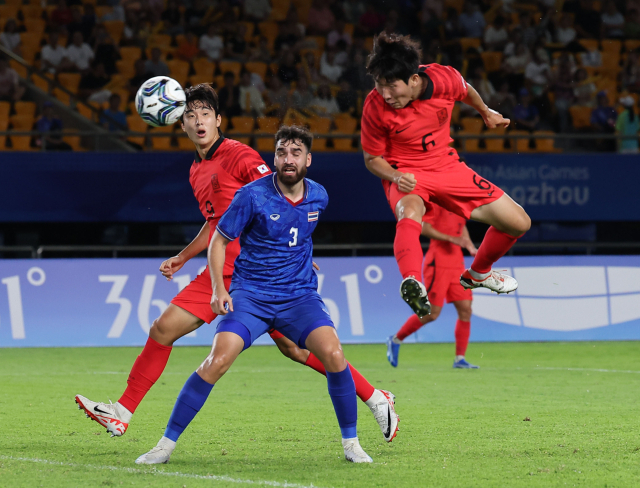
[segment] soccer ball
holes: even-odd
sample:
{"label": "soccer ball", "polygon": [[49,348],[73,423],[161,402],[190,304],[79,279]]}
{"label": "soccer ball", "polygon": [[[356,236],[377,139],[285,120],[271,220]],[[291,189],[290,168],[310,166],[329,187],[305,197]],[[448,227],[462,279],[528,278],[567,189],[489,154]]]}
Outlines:
{"label": "soccer ball", "polygon": [[174,79],[164,76],[157,76],[150,79],[143,83],[136,94],[135,101],[136,108],[139,114],[146,123],[154,127],[165,126],[173,124],[181,117],[185,109],[186,103],[186,95],[180,84]]}

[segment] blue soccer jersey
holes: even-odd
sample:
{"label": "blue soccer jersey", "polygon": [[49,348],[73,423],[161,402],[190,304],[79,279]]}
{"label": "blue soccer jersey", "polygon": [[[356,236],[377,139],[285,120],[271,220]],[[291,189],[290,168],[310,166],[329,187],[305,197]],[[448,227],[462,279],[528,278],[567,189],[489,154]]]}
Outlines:
{"label": "blue soccer jersey", "polygon": [[282,193],[277,183],[277,176],[274,172],[271,177],[265,177],[244,186],[237,191],[230,205],[218,222],[217,231],[230,241],[240,236],[241,252],[236,261],[230,290],[241,290],[281,297],[302,295],[317,290],[317,277],[312,265],[312,233],[316,227],[319,216],[325,209],[328,203],[327,191],[320,184],[305,178],[304,198],[294,205]]}

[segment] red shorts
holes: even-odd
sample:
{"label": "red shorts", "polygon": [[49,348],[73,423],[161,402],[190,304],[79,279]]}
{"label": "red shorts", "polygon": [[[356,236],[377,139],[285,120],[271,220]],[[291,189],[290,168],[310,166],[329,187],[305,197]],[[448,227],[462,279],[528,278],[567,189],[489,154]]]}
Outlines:
{"label": "red shorts", "polygon": [[[472,211],[478,207],[493,202],[503,195],[504,191],[483,178],[461,161],[457,153],[453,149],[443,160],[442,166],[437,169],[423,170],[419,168],[412,168],[404,167],[399,170],[405,173],[412,173],[417,181],[417,185],[410,194],[415,194],[421,197],[426,203],[432,202],[468,220]],[[397,184],[387,180],[382,180],[383,185],[388,202],[394,214],[396,206],[399,200],[408,194],[399,190]]]}
{"label": "red shorts", "polygon": [[428,298],[432,305],[442,307],[446,303],[465,300],[472,300],[472,291],[463,287],[460,283],[460,275],[465,271],[464,262],[461,262],[459,267],[444,267],[438,265],[438,259],[437,255],[427,254],[423,264],[423,282],[427,290]]}

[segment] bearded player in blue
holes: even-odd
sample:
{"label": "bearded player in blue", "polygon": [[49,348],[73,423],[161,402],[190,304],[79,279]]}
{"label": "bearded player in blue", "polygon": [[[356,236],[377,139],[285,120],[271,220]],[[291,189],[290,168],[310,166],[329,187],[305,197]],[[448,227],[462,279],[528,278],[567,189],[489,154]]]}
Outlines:
{"label": "bearded player in blue", "polygon": [[[326,190],[319,184],[305,178],[311,159],[312,134],[305,128],[294,126],[282,126],[276,135],[275,172],[237,190],[232,202],[220,220],[208,249],[208,261],[212,276],[213,295],[210,302],[213,312],[223,317],[217,328],[211,353],[184,386],[177,400],[164,436],[153,449],[136,460],[137,464],[155,464],[168,462],[178,438],[203,405],[216,382],[224,375],[239,354],[270,329],[276,329],[299,346],[314,353],[325,367],[329,392],[340,427],[345,458],[355,463],[371,463],[373,459],[361,448],[357,435],[357,405],[355,385],[332,321],[317,290],[318,284],[312,261],[312,233],[328,202]],[[240,235],[241,253],[237,259],[229,292],[224,288],[223,273],[226,246]]]}

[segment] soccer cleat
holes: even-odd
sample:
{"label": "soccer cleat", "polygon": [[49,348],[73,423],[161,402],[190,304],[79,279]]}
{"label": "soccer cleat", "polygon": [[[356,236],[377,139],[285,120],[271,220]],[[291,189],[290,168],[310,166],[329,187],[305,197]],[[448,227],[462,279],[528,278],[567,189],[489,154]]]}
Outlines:
{"label": "soccer cleat", "polygon": [[455,369],[479,369],[479,366],[468,363],[464,358],[459,360],[454,360],[453,367]]}
{"label": "soccer cleat", "polygon": [[466,269],[460,278],[461,285],[466,289],[473,289],[483,287],[499,294],[504,293],[509,293],[516,290],[518,286],[516,279],[508,275],[492,270],[488,276],[483,280],[475,280]]}
{"label": "soccer cleat", "polygon": [[149,465],[154,464],[167,464],[175,447],[176,443],[163,437],[154,448],[153,448],[148,452],[138,457],[135,462],[137,464],[145,464]]}
{"label": "soccer cleat", "polygon": [[111,403],[110,404],[94,402],[81,395],[76,395],[75,399],[79,409],[84,410],[86,416],[97,422],[106,428],[111,437],[122,436],[126,431],[129,425],[119,414],[115,405]]}
{"label": "soccer cleat", "polygon": [[416,315],[421,318],[431,313],[431,305],[428,299],[426,289],[423,284],[412,276],[409,276],[402,281],[400,289],[400,294],[402,298],[411,308]]}
{"label": "soccer cleat", "polygon": [[342,441],[345,457],[346,460],[355,463],[372,463],[373,461],[371,457],[364,451],[360,445],[357,437],[350,439],[342,439]]}
{"label": "soccer cleat", "polygon": [[398,360],[400,344],[395,343],[393,340],[394,336],[390,336],[387,340],[387,358],[392,367],[397,367],[398,364]]}
{"label": "soccer cleat", "polygon": [[400,419],[395,410],[395,395],[388,391],[382,390],[378,390],[382,395],[382,399],[370,407],[370,409],[374,416],[380,427],[386,442],[391,442],[395,437],[399,431],[398,424]]}

